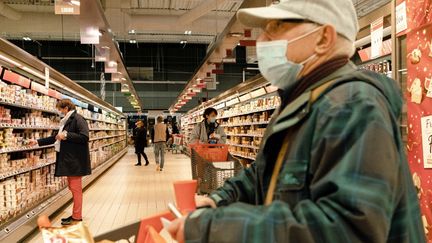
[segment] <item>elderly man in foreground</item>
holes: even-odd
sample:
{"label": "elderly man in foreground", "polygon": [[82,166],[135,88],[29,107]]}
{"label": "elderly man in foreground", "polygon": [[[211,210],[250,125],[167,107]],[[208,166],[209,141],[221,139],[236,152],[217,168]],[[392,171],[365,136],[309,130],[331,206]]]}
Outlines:
{"label": "elderly man in foreground", "polygon": [[258,156],[250,168],[244,170],[240,175],[229,180],[209,197],[199,199],[199,206],[213,206],[207,209],[199,209],[184,218],[175,221],[168,230],[180,242],[228,242],[232,243],[297,242],[305,243],[312,242],[366,242],[425,243],[418,201],[409,170],[399,129],[399,118],[403,101],[395,81],[376,73],[358,70],[349,60],[355,52],[354,43],[358,30],[356,13],[351,0],[283,0],[276,4],[263,8],[241,9],[237,15],[238,19],[247,26],[264,28],[257,42],[257,54],[260,71],[267,80],[279,88],[282,104],[268,128]]}

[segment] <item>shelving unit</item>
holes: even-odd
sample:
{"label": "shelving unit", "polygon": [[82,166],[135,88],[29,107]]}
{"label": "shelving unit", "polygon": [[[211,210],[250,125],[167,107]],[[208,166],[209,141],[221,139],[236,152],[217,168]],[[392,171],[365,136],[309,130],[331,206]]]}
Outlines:
{"label": "shelving unit", "polygon": [[[54,177],[55,165],[55,156],[54,145],[42,146],[27,146],[29,139],[36,139],[49,136],[55,131],[59,129],[59,115],[55,107],[57,100],[67,98],[71,100],[77,106],[77,112],[87,120],[90,130],[89,146],[97,142],[98,148],[90,152],[92,171],[92,175],[83,179],[84,186],[88,185],[119,159],[127,152],[126,134],[127,128],[125,116],[110,105],[55,70],[48,67],[50,74],[49,88],[44,85],[45,81],[35,74],[38,67],[43,70],[47,66],[41,61],[0,38],[0,54],[7,57],[14,62],[0,62],[0,242],[19,242],[37,226],[36,222],[37,216],[41,213],[50,215],[61,208],[71,199],[71,195],[66,187],[66,179],[62,177]],[[33,70],[30,74],[27,70]]]}
{"label": "shelving unit", "polygon": [[267,81],[258,75],[258,77],[241,84],[227,92],[190,111],[182,117],[181,122],[182,133],[185,137],[186,141],[190,141],[191,132],[197,124],[201,122],[203,113],[206,108],[212,107],[218,110],[218,122],[224,128],[228,138],[227,143],[230,147],[231,154],[241,159],[244,164],[247,165],[254,160],[258,151],[265,130],[270,121],[271,115],[280,105],[280,100],[276,92],[275,88],[271,87]]}

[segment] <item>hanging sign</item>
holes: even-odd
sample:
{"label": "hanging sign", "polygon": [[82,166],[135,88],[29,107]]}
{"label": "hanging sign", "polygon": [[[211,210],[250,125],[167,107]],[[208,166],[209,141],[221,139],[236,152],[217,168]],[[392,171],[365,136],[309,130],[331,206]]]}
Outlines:
{"label": "hanging sign", "polygon": [[396,32],[397,34],[403,31],[405,31],[408,27],[407,18],[407,14],[406,1],[403,1],[403,2],[396,6]]}
{"label": "hanging sign", "polygon": [[432,168],[432,116],[421,117],[421,124],[422,138],[423,158],[424,168]]}
{"label": "hanging sign", "polygon": [[373,22],[371,25],[371,58],[376,58],[381,56],[381,52],[383,44],[383,17],[381,17]]}
{"label": "hanging sign", "polygon": [[55,14],[58,15],[79,15],[80,13],[80,0],[55,0]]}

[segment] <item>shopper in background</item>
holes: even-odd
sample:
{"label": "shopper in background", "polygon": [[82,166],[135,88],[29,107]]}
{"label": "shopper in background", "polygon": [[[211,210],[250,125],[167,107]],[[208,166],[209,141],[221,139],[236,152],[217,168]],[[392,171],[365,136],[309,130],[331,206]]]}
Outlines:
{"label": "shopper in background", "polygon": [[204,112],[203,116],[204,120],[196,125],[192,133],[191,138],[191,143],[198,143],[196,142],[215,144],[225,144],[227,136],[226,135],[223,128],[220,124],[216,122],[216,118],[218,114],[216,109],[212,108],[207,108]]}
{"label": "shopper in background", "polygon": [[225,184],[207,198],[198,199],[197,206],[211,205],[215,209],[198,209],[187,217],[174,221],[169,228],[170,233],[180,242],[284,242],[316,242],[425,243],[425,234],[420,217],[419,203],[405,155],[400,133],[399,121],[403,100],[395,81],[383,75],[357,69],[348,59],[354,55],[354,44],[358,30],[356,12],[351,0],[282,0],[268,7],[238,10],[238,19],[247,26],[262,27],[264,31],[257,40],[257,55],[259,68],[263,76],[273,85],[278,87],[283,102],[268,127],[256,161],[236,177],[227,180]]}
{"label": "shopper in background", "polygon": [[158,116],[157,119],[157,123],[154,127],[152,131],[152,140],[154,144],[154,148],[155,158],[157,166],[157,171],[162,171],[164,166],[165,145],[167,140],[167,128],[166,124],[163,123],[164,121],[162,116]]}
{"label": "shopper in background", "polygon": [[178,123],[176,122],[174,122],[173,127],[173,134],[180,134],[179,127],[178,128]]}
{"label": "shopper in background", "polygon": [[144,125],[144,121],[140,120],[136,123],[137,126],[134,131],[135,132],[134,136],[135,146],[135,152],[137,155],[138,161],[136,165],[134,166],[141,166],[141,154],[144,158],[146,162],[144,166],[149,166],[149,161],[147,156],[145,152],[145,147],[147,147],[147,130]]}
{"label": "shopper in background", "polygon": [[62,99],[57,104],[58,112],[65,116],[60,120],[60,127],[57,134],[49,137],[31,141],[31,144],[42,146],[54,144],[57,154],[56,158],[55,177],[66,176],[68,181],[68,186],[73,196],[73,212],[70,217],[62,219],[62,225],[69,225],[75,222],[82,221],[82,202],[83,198],[82,191],[82,177],[91,174],[90,156],[88,143],[89,139],[89,129],[86,120],[75,111],[75,106],[70,99]]}

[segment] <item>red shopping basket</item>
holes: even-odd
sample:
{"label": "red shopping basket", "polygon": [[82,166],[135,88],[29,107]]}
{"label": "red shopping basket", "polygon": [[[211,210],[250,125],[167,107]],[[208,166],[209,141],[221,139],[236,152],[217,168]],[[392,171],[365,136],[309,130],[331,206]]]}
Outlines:
{"label": "red shopping basket", "polygon": [[225,180],[238,174],[243,168],[239,160],[230,155],[228,151],[228,145],[222,144],[195,144],[191,146],[191,167],[193,180],[194,179],[198,181],[198,194],[209,194],[213,191],[222,186]]}
{"label": "red shopping basket", "polygon": [[195,152],[203,158],[211,162],[218,162],[227,161],[228,157],[228,152],[229,146],[225,144],[192,144],[191,146],[191,150],[195,150]]}

